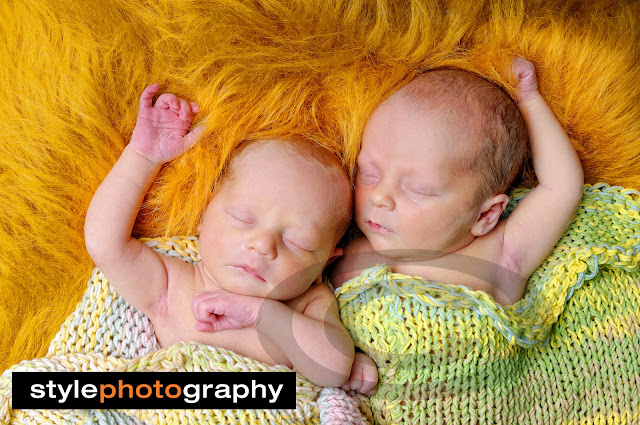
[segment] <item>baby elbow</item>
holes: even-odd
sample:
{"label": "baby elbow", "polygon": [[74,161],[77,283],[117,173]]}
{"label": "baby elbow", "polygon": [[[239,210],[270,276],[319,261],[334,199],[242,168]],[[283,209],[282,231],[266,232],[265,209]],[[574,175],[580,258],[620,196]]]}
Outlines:
{"label": "baby elbow", "polygon": [[345,384],[349,378],[353,361],[353,353],[350,357],[341,354],[340,359],[334,359],[330,367],[323,367],[321,372],[315,377],[317,379],[309,379],[317,385],[325,387],[339,387]]}
{"label": "baby elbow", "polygon": [[85,246],[87,251],[94,261],[100,254],[102,247],[101,241],[99,237],[94,230],[87,226],[85,226],[84,233]]}
{"label": "baby elbow", "polygon": [[317,382],[314,382],[318,385],[325,387],[340,387],[345,384],[348,380],[350,372],[350,368],[345,371],[335,372],[333,371],[325,373]]}
{"label": "baby elbow", "polygon": [[574,195],[573,199],[574,201],[575,207],[577,207],[581,200],[583,195],[584,185],[584,176],[582,170],[580,170],[579,175],[576,175],[574,185],[572,189],[572,191]]}
{"label": "baby elbow", "polygon": [[584,173],[582,168],[580,167],[576,172],[574,178],[575,183],[576,187],[580,188],[580,192],[582,192],[582,189],[584,185]]}
{"label": "baby elbow", "polygon": [[350,376],[353,363],[354,353],[350,353],[352,354],[341,361],[335,362],[335,373],[332,373],[331,382],[324,386],[335,387],[339,387],[345,384],[348,380]]}
{"label": "baby elbow", "polygon": [[121,261],[124,250],[124,245],[117,245],[112,237],[99,230],[93,229],[88,229],[85,226],[85,248],[96,266],[101,267],[106,264],[114,264]]}

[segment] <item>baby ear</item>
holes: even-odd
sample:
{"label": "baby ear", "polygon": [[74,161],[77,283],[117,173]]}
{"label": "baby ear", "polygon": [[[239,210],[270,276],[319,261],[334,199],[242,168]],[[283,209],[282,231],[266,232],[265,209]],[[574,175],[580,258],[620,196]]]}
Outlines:
{"label": "baby ear", "polygon": [[338,258],[343,255],[344,252],[342,248],[335,247],[330,257],[327,261],[324,267],[325,269],[334,261]]}
{"label": "baby ear", "polygon": [[322,281],[322,275],[328,266],[332,264],[336,259],[343,255],[344,252],[342,248],[335,247],[331,255],[325,264],[323,268],[322,272],[315,281],[315,283],[321,283]]}
{"label": "baby ear", "polygon": [[333,248],[333,251],[330,256],[326,263],[324,263],[324,267],[322,269],[323,273],[324,272],[326,268],[338,258],[342,256],[343,253],[344,255],[344,250],[341,248],[335,247],[337,248]]}
{"label": "baby ear", "polygon": [[471,232],[474,236],[482,236],[490,232],[497,224],[502,213],[506,207],[509,197],[505,194],[498,194],[488,199],[481,204],[480,208],[479,217],[472,227]]}

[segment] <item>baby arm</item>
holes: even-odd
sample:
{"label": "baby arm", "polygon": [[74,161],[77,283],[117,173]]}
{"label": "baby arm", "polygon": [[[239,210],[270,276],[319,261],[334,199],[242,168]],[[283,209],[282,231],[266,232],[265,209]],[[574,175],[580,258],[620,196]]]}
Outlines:
{"label": "baby arm", "polygon": [[578,157],[566,133],[541,95],[538,90],[534,67],[530,62],[522,58],[515,58],[512,65],[517,91],[516,99],[528,129],[530,148],[535,172],[539,182],[538,186],[522,199],[505,223],[503,252],[509,264],[522,276],[529,276],[544,260],[563,233],[574,214],[582,196],[583,186],[583,171]]}
{"label": "baby arm", "polygon": [[297,370],[314,384],[329,387],[338,387],[347,382],[354,356],[354,345],[348,333],[341,323],[334,297],[324,285],[315,285],[312,290],[311,298],[301,314],[284,303],[276,300],[240,295],[224,291],[202,292],[193,299],[192,306],[195,318],[199,321],[196,327],[199,331],[214,331],[254,326],[258,333],[272,341],[282,351]]}
{"label": "baby arm", "polygon": [[166,291],[167,277],[164,259],[136,239],[131,237],[132,228],[144,196],[163,163],[171,160],[192,146],[202,129],[198,128],[189,133],[190,123],[198,109],[195,103],[189,103],[171,94],[162,94],[153,105],[152,100],[159,87],[155,84],[147,87],[141,95],[136,126],[130,142],[92,198],[85,220],[85,241],[88,251],[97,267],[101,270],[120,294],[138,309],[147,314],[153,314],[159,300]]}

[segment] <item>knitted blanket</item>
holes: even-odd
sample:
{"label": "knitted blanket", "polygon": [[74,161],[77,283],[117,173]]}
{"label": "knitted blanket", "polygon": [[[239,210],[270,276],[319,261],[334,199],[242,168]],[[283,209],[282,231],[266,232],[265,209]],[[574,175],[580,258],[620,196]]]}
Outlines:
{"label": "knitted blanket", "polygon": [[[357,400],[340,389],[318,387],[297,373],[296,380],[296,409],[290,410],[21,410],[11,410],[11,380],[13,371],[163,371],[167,372],[204,371],[238,372],[253,371],[291,371],[283,366],[270,366],[227,350],[194,343],[182,343],[160,350],[152,326],[148,318],[117,294],[100,271],[94,267],[84,296],[73,313],[68,317],[49,347],[47,357],[24,361],[6,371],[0,379],[0,423],[47,423],[152,424],[197,424],[206,423],[225,424],[246,423],[259,424],[317,424],[338,425],[346,423],[367,424],[359,409]],[[159,253],[179,258],[190,263],[200,260],[196,236],[146,239],[146,243]]]}
{"label": "knitted blanket", "polygon": [[[221,349],[186,343],[149,353],[157,348],[148,320],[115,294],[99,272],[94,270],[86,295],[52,342],[48,358],[25,361],[5,372],[0,380],[0,420],[13,423],[34,422],[163,423],[195,423],[207,420],[216,423],[366,423],[364,417],[377,423],[479,423],[634,423],[640,421],[640,363],[638,359],[640,302],[640,192],[602,185],[586,186],[583,199],[572,223],[547,259],[530,278],[523,299],[511,306],[499,306],[486,293],[392,273],[383,264],[368,269],[336,291],[341,317],[357,344],[378,363],[380,382],[375,397],[349,397],[339,390],[318,388],[297,375],[297,409],[286,411],[11,411],[10,406],[12,370],[158,370],[197,371],[286,370],[281,367],[270,367]],[[196,238],[165,238],[148,242],[155,250],[191,261],[198,261]],[[527,191],[517,191],[513,195],[507,214]]]}
{"label": "knitted blanket", "polygon": [[[640,419],[640,335],[639,328],[640,306],[640,193],[600,184],[586,187],[581,204],[566,232],[545,261],[530,278],[523,299],[510,306],[497,305],[487,293],[392,273],[385,264],[370,268],[335,291],[342,319],[357,345],[373,358],[379,368],[380,381],[377,394],[366,401],[378,423],[516,424],[567,423],[638,423]],[[509,210],[527,191],[514,193]]]}

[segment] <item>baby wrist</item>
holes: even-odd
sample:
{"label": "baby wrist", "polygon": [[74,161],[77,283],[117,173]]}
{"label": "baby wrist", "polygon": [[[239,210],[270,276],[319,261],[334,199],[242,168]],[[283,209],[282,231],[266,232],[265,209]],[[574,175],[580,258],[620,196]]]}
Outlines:
{"label": "baby wrist", "polygon": [[141,160],[146,164],[154,168],[160,168],[164,163],[164,161],[159,160],[149,153],[138,147],[132,140],[125,148],[124,152],[131,152],[130,155],[134,156]]}

